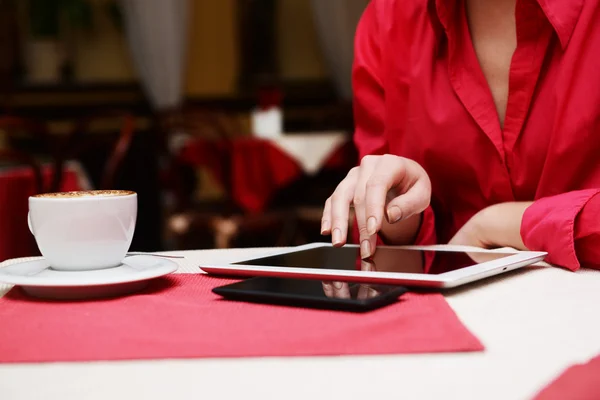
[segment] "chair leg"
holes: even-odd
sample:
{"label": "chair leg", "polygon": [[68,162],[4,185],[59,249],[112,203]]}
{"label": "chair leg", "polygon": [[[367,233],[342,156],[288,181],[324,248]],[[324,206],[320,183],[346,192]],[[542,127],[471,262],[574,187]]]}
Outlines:
{"label": "chair leg", "polygon": [[278,239],[277,245],[281,247],[288,247],[293,246],[299,231],[299,222],[293,213],[287,213],[284,217],[282,231]]}
{"label": "chair leg", "polygon": [[215,233],[215,247],[219,249],[225,249],[230,248],[231,243],[233,239],[239,231],[238,225],[230,218],[218,218],[213,223],[213,230]]}

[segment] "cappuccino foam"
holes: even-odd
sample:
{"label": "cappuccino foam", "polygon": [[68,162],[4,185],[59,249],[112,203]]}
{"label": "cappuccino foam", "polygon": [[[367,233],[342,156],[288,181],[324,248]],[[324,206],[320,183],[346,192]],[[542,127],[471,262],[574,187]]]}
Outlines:
{"label": "cappuccino foam", "polygon": [[64,199],[71,198],[94,197],[107,197],[128,196],[136,193],[132,191],[122,190],[92,190],[90,191],[82,191],[60,192],[39,194],[32,197],[39,198],[51,198]]}

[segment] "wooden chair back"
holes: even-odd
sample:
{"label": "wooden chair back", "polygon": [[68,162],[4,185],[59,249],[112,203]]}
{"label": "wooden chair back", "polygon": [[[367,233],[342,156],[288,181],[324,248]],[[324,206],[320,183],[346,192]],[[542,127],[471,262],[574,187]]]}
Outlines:
{"label": "wooden chair back", "polygon": [[86,149],[94,145],[93,141],[89,140],[91,134],[90,130],[92,123],[105,119],[120,119],[119,133],[117,138],[104,165],[103,174],[98,189],[105,190],[114,189],[116,179],[123,162],[129,151],[135,134],[136,128],[135,116],[127,111],[107,111],[85,116],[78,120],[71,131],[68,135],[65,141],[60,159],[60,163],[64,163],[67,159],[75,158]]}

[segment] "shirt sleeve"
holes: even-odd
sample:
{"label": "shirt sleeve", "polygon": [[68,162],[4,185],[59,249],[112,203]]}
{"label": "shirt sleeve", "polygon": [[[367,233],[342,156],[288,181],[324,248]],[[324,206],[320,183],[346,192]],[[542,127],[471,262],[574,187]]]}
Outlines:
{"label": "shirt sleeve", "polygon": [[536,200],[525,212],[521,226],[521,236],[526,247],[531,250],[548,252],[547,262],[575,271],[582,267],[600,269],[600,189],[588,189],[569,192]]}
{"label": "shirt sleeve", "polygon": [[354,140],[360,159],[367,155],[381,155],[389,152],[388,143],[385,133],[385,107],[383,83],[381,76],[380,66],[381,54],[380,50],[381,42],[378,28],[376,2],[371,1],[368,5],[359,22],[356,33],[354,59],[352,75],[353,97],[353,104],[355,124]]}
{"label": "shirt sleeve", "polygon": [[[355,122],[354,142],[358,150],[359,160],[368,155],[380,155],[390,153],[385,131],[385,116],[386,112],[385,101],[384,83],[381,63],[381,53],[382,41],[379,30],[379,14],[384,12],[377,7],[380,2],[371,1],[360,19],[356,32],[353,70],[352,75],[354,116]],[[434,225],[434,214],[430,206],[422,215],[422,223],[414,244],[420,245],[435,244],[436,240]],[[352,236],[355,244],[358,240],[358,230],[355,223]],[[377,244],[385,244],[380,236]]]}

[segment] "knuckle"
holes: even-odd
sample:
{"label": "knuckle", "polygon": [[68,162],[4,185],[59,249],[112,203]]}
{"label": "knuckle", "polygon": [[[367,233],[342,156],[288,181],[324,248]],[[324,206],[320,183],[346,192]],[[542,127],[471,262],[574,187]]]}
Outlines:
{"label": "knuckle", "polygon": [[425,190],[420,190],[414,200],[415,206],[416,206],[423,209],[429,206],[431,201],[431,197],[430,192],[429,192]]}
{"label": "knuckle", "polygon": [[364,165],[370,165],[374,163],[377,159],[379,156],[369,155],[367,155],[363,157],[361,161],[361,166]]}
{"label": "knuckle", "polygon": [[367,181],[366,186],[367,189],[377,189],[386,186],[387,180],[385,176],[379,175],[374,175]]}
{"label": "knuckle", "polygon": [[336,224],[340,222],[341,220],[345,220],[345,216],[348,212],[349,208],[349,206],[342,206],[340,207],[336,207],[332,208],[329,215],[331,216],[331,220],[335,222]]}
{"label": "knuckle", "polygon": [[382,156],[382,160],[387,163],[392,162],[397,162],[402,159],[401,158],[397,156],[389,154],[385,154]]}
{"label": "knuckle", "polygon": [[353,199],[353,204],[356,206],[362,205],[364,202],[364,197],[359,195],[355,195]]}
{"label": "knuckle", "polygon": [[346,192],[337,190],[334,193],[330,198],[330,205],[333,207],[349,206],[350,201]]}
{"label": "knuckle", "polygon": [[410,166],[411,160],[402,157],[398,157],[394,156],[394,158],[390,160],[389,164],[394,168],[399,171],[404,171],[410,169]]}
{"label": "knuckle", "polygon": [[[339,191],[337,191],[332,194],[332,196],[327,200],[329,203],[329,204],[334,210],[337,205],[338,207],[340,196],[338,192]],[[327,201],[326,204],[327,206]]]}
{"label": "knuckle", "polygon": [[332,225],[332,229],[339,229],[342,233],[342,235],[345,235],[347,231],[347,219],[343,217],[340,215],[334,215],[331,221],[330,221]]}
{"label": "knuckle", "polygon": [[337,186],[334,192],[335,193],[345,192],[346,191],[354,186],[358,176],[358,173],[354,173],[350,172]]}

